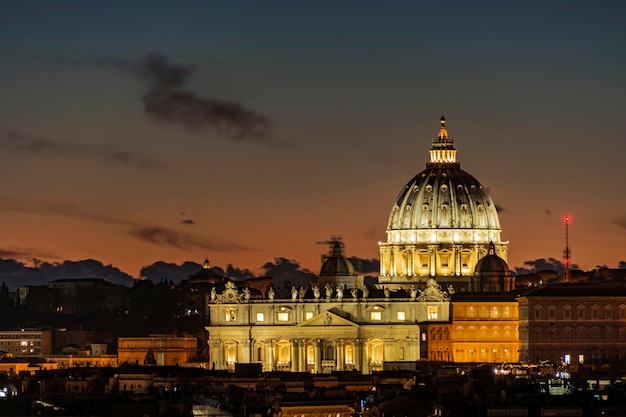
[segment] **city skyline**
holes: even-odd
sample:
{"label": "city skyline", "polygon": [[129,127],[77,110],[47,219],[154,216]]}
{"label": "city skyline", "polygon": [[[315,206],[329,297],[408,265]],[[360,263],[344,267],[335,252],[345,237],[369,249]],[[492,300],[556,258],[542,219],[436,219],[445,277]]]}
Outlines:
{"label": "city skyline", "polygon": [[509,265],[512,270],[539,259],[562,259],[565,246],[564,214],[573,216],[568,232],[572,263],[585,271],[599,266],[624,267],[626,243],[622,159],[626,151],[623,123],[626,63],[624,5],[616,2],[599,5],[584,1],[552,4],[505,5],[495,1],[473,6],[456,1],[446,5],[399,3],[387,8],[374,2],[296,4],[278,2],[267,5],[239,2],[220,4],[189,2],[178,8],[172,2],[85,4],[69,1],[57,3],[1,3],[0,48],[6,62],[0,70],[2,85],[0,124],[0,171],[5,179],[0,197],[0,258],[26,262],[95,259],[137,277],[141,268],[156,262],[200,262],[207,256],[213,265],[246,268],[257,274],[265,263],[284,257],[317,274],[326,246],[319,243],[341,234],[348,256],[378,260],[378,242],[386,240],[387,219],[398,192],[413,176],[424,169],[440,116],[445,114],[461,168],[480,180],[499,209],[503,240],[509,241]]}

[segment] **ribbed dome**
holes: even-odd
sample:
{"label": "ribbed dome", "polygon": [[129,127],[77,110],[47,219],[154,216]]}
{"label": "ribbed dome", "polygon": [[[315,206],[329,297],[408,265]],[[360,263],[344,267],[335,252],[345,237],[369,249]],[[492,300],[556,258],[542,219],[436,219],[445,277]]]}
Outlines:
{"label": "ribbed dome", "polygon": [[458,167],[435,166],[430,167],[413,177],[403,189],[397,198],[390,214],[387,230],[424,229],[450,228],[471,229],[500,229],[499,219],[495,205],[481,184],[472,176]]}
{"label": "ribbed dome", "polygon": [[352,264],[343,254],[342,246],[340,241],[336,240],[332,242],[331,253],[326,258],[322,265],[319,276],[349,276],[356,275]]}
{"label": "ribbed dome", "polygon": [[430,152],[431,157],[426,169],[411,179],[401,191],[392,208],[388,223],[387,230],[444,229],[485,229],[500,230],[500,225],[496,207],[484,188],[474,177],[461,169],[456,159],[456,151],[445,127],[445,118],[442,117],[440,131],[437,137],[433,139],[433,145]]}

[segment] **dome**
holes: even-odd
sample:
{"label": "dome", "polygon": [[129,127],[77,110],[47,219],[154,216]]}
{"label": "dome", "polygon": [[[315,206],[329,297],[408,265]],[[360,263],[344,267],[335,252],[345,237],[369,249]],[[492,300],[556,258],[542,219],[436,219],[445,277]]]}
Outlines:
{"label": "dome", "polygon": [[331,251],[323,263],[320,272],[319,276],[351,276],[356,274],[352,264],[343,254],[341,241],[337,240],[331,241]]}
{"label": "dome", "polygon": [[390,214],[387,231],[399,230],[438,229],[476,229],[499,230],[500,226],[497,210],[487,192],[478,180],[460,168],[460,164],[456,160],[456,151],[445,127],[445,118],[441,118],[440,134],[434,139],[431,151],[431,159],[426,169],[414,176],[405,186],[397,197]]}
{"label": "dome", "polygon": [[488,254],[479,260],[476,265],[475,270],[475,275],[480,276],[506,276],[510,274],[508,265],[506,261],[497,255],[495,253],[495,248],[492,242],[489,247]]}
{"label": "dome", "polygon": [[395,200],[387,221],[387,242],[379,242],[380,260],[379,284],[395,288],[405,288],[412,285],[424,286],[430,277],[436,277],[439,283],[460,290],[470,289],[477,262],[487,254],[489,244],[494,243],[495,253],[506,261],[508,242],[502,242],[500,238],[501,230],[497,208],[483,185],[473,176],[461,169],[452,137],[447,134],[446,119],[441,117],[438,135],[433,138],[426,167],[405,184]]}
{"label": "dome", "polygon": [[214,284],[221,283],[227,280],[227,279],[218,273],[212,268],[207,257],[204,262],[201,270],[194,274],[189,277],[188,281],[190,282],[197,283],[201,282]]}

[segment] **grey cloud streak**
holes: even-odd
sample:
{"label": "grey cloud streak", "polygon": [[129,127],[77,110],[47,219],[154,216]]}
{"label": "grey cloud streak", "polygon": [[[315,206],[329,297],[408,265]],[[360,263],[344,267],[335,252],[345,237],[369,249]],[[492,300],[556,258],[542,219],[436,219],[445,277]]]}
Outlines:
{"label": "grey cloud streak", "polygon": [[89,65],[112,68],[123,71],[147,83],[148,87],[142,98],[145,113],[156,121],[165,125],[177,126],[197,131],[207,128],[211,128],[223,136],[234,140],[266,142],[273,140],[272,131],[272,123],[270,119],[236,101],[228,101],[202,95],[184,88],[186,81],[196,68],[192,66],[184,65],[173,62],[163,54],[150,53],[137,60],[130,60],[65,56],[56,56],[55,61],[71,65]]}
{"label": "grey cloud streak", "polygon": [[146,156],[131,151],[120,149],[115,146],[110,144],[106,145],[92,146],[50,140],[23,133],[18,131],[0,130],[0,149],[5,151],[24,152],[35,154],[43,154],[62,155],[80,157],[100,160],[119,165],[132,166],[138,168],[150,170],[160,170],[166,167],[164,163]]}
{"label": "grey cloud streak", "polygon": [[127,232],[130,236],[147,243],[184,250],[201,249],[220,252],[243,251],[253,251],[257,249],[218,239],[209,239],[191,234],[164,227],[149,225],[119,217],[111,216],[85,209],[82,205],[67,203],[18,200],[0,196],[0,211],[9,211],[47,215],[54,215],[92,221],[103,224],[116,225],[127,228]]}

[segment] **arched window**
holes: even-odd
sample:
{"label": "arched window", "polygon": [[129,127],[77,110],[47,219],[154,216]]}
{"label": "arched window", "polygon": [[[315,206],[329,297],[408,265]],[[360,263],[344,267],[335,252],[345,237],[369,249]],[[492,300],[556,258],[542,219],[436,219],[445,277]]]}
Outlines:
{"label": "arched window", "polygon": [[329,345],[326,346],[325,351],[325,360],[334,360],[334,350],[333,346],[329,344]]}
{"label": "arched window", "polygon": [[348,364],[352,364],[353,362],[353,346],[351,345],[347,345],[345,348],[345,363]]}
{"label": "arched window", "polygon": [[307,359],[307,364],[311,365],[315,364],[315,350],[313,345],[308,345],[307,348],[307,355],[306,353]]}
{"label": "arched window", "polygon": [[378,364],[382,363],[384,359],[384,349],[383,342],[380,340],[375,340],[371,342],[370,347],[371,351],[370,362]]}

